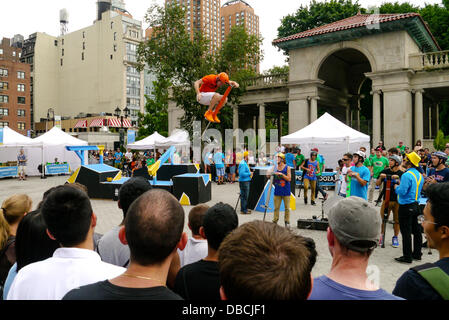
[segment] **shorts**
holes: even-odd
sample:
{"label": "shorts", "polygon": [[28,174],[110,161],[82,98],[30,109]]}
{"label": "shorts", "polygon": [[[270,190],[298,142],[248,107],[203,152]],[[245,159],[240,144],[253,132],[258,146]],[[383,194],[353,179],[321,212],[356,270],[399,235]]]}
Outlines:
{"label": "shorts", "polygon": [[225,168],[224,167],[222,168],[216,168],[216,172],[217,176],[224,176],[225,172]]}
{"label": "shorts", "polygon": [[230,173],[231,174],[235,174],[236,172],[236,166],[231,166],[229,167]]}
{"label": "shorts", "polygon": [[201,92],[202,98],[198,101],[200,104],[209,106],[213,97],[216,93],[217,92]]}
{"label": "shorts", "polygon": [[25,175],[26,166],[20,166],[19,164],[18,168],[18,172],[19,176],[21,174]]}

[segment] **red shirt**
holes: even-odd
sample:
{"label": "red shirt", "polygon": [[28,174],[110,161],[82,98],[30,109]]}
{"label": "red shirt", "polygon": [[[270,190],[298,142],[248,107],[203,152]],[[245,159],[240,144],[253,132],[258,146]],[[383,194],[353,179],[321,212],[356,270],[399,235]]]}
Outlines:
{"label": "red shirt", "polygon": [[215,92],[217,89],[218,88],[217,83],[217,75],[211,74],[212,75],[208,75],[202,78],[203,83],[200,88],[200,92]]}

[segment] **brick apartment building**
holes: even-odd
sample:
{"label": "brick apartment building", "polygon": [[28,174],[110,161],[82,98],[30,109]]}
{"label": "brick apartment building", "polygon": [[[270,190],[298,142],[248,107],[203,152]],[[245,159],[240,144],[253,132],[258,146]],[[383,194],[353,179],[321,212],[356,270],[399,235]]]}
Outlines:
{"label": "brick apartment building", "polygon": [[27,131],[31,129],[30,98],[31,91],[30,80],[30,65],[25,63],[20,62],[22,49],[11,44],[11,40],[7,38],[3,38],[0,44],[0,127],[8,127],[24,135],[27,135]]}

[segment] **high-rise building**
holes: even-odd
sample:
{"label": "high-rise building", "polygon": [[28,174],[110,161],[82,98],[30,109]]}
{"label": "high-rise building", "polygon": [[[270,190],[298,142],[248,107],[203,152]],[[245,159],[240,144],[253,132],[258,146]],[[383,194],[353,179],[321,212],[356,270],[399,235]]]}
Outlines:
{"label": "high-rise building", "polygon": [[215,52],[220,46],[221,41],[219,36],[220,32],[219,20],[220,16],[220,0],[165,0],[166,5],[174,4],[186,7],[186,20],[185,22],[188,33],[190,33],[192,40],[195,32],[202,31],[203,35],[210,41],[210,52]]}
{"label": "high-rise building", "polygon": [[20,62],[22,51],[19,47],[15,46],[15,42],[7,38],[3,38],[0,44],[0,128],[8,126],[12,129],[21,133],[27,136],[27,131],[31,129],[30,100],[31,85],[30,80],[30,65]]}
{"label": "high-rise building", "polygon": [[[230,32],[232,27],[238,25],[243,25],[249,35],[259,35],[259,17],[254,13],[254,9],[246,2],[241,0],[232,0],[227,2],[221,7],[220,14],[220,44],[224,42],[227,36]],[[257,65],[255,71],[259,73],[259,65]]]}
{"label": "high-rise building", "polygon": [[31,105],[33,121],[38,122],[47,119],[48,110],[53,109],[55,115],[66,117],[106,115],[113,115],[116,108],[124,109],[126,105],[130,111],[130,118],[133,126],[137,126],[138,112],[144,112],[144,74],[136,69],[137,55],[137,47],[143,39],[142,28],[142,23],[134,19],[130,13],[126,11],[123,1],[117,0],[99,0],[97,7],[97,20],[89,27],[55,37],[42,33],[33,33],[23,44],[23,50],[22,61],[31,64],[33,89]]}

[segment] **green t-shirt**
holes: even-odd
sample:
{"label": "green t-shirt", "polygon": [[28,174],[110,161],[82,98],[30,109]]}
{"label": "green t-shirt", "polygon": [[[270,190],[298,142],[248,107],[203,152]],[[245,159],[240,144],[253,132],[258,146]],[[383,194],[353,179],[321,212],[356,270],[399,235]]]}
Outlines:
{"label": "green t-shirt", "polygon": [[147,166],[149,166],[155,163],[155,162],[154,158],[148,158],[146,162]]}
{"label": "green t-shirt", "polygon": [[380,157],[382,158],[377,158],[377,156],[374,156],[371,160],[370,162],[372,167],[373,167],[373,178],[376,179],[377,179],[380,174],[384,169],[386,167],[389,165],[389,162],[387,158],[382,156]]}
{"label": "green t-shirt", "polygon": [[320,170],[320,173],[317,173],[316,176],[321,176],[323,172],[323,168],[325,163],[325,160],[323,156],[319,154],[318,153],[317,159]]}
{"label": "green t-shirt", "polygon": [[401,153],[404,153],[405,151],[405,145],[401,145],[403,146],[397,146],[396,148],[400,150]]}
{"label": "green t-shirt", "polygon": [[298,154],[300,155],[296,155],[295,160],[297,166],[298,166],[302,165],[305,160],[305,156],[302,154]]}
{"label": "green t-shirt", "polygon": [[367,158],[366,158],[363,164],[364,166],[368,167],[372,166],[371,161],[375,156],[376,158],[376,155],[371,155]]}

